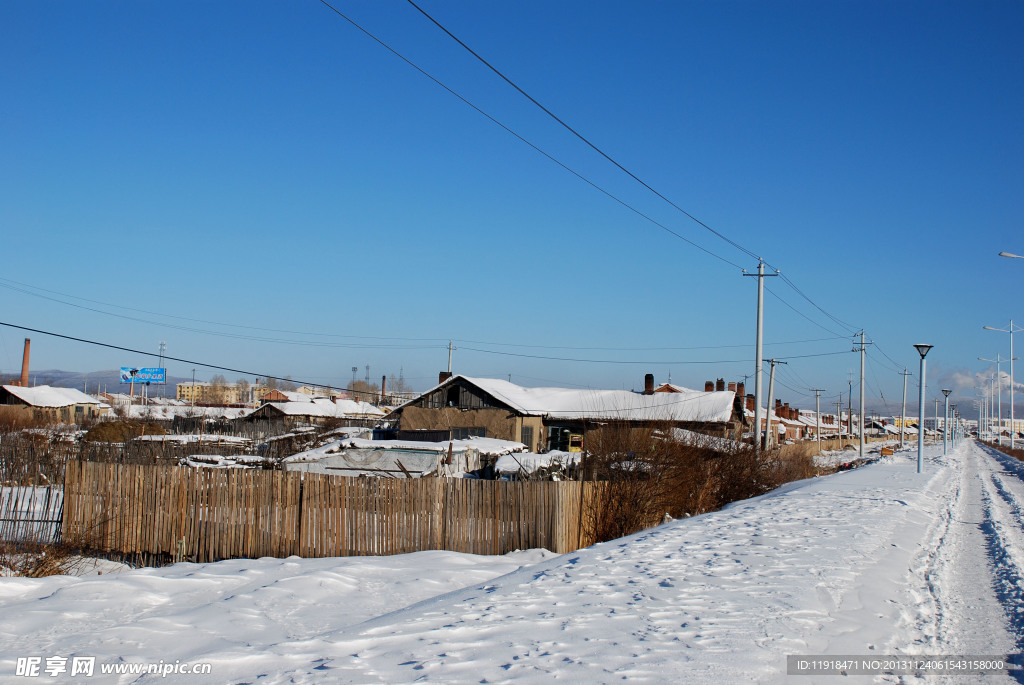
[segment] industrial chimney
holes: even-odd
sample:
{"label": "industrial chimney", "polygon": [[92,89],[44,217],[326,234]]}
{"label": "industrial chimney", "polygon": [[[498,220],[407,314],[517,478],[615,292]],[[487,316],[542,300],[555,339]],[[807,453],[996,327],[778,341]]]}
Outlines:
{"label": "industrial chimney", "polygon": [[23,362],[21,376],[19,385],[23,387],[28,387],[29,366],[30,352],[30,339],[26,337],[24,344]]}

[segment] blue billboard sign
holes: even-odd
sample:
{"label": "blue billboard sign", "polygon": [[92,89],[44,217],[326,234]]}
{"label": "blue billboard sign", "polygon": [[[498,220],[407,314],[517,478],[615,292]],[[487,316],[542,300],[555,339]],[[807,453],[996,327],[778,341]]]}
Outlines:
{"label": "blue billboard sign", "polygon": [[166,383],[166,368],[144,368],[120,367],[120,383],[126,384],[134,382],[137,383]]}

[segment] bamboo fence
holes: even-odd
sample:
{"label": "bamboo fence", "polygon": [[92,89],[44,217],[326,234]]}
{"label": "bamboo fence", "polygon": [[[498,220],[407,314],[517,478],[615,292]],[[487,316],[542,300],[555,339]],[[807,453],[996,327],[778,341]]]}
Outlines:
{"label": "bamboo fence", "polygon": [[602,484],[573,482],[515,482],[436,478],[404,479],[363,479],[308,473],[238,469],[213,469],[69,461],[66,467],[63,515],[63,536],[96,550],[129,555],[165,556],[175,560],[211,561],[233,558],[304,556],[313,557],[399,554],[425,550],[445,550],[479,554],[502,554],[518,549],[542,547],[558,553],[567,553],[594,542],[587,530],[588,512],[603,491]]}

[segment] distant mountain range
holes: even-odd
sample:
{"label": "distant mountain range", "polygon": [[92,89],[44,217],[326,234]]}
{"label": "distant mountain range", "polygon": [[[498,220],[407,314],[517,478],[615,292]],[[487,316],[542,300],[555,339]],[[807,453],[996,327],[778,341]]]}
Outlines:
{"label": "distant mountain range", "polygon": [[[71,387],[93,394],[100,392],[116,393],[129,391],[129,384],[120,384],[120,368],[89,372],[81,372],[58,370],[31,370],[29,374],[29,385],[48,385],[58,387]],[[149,392],[150,396],[176,396],[176,384],[191,382],[191,378],[168,376],[166,386],[151,386]],[[4,384],[19,379],[17,375],[6,374],[3,379]],[[141,392],[136,383],[136,395]]]}

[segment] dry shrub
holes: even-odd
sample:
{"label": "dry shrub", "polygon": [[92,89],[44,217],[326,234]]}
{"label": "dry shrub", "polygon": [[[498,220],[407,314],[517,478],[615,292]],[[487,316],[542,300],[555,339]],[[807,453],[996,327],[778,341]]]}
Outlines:
{"label": "dry shrub", "polygon": [[1024,461],[1024,449],[1016,448],[1011,448],[1007,445],[1000,446],[997,442],[985,442],[985,444],[1007,455],[1017,459],[1017,460]]}
{"label": "dry shrub", "polygon": [[47,422],[44,418],[38,417],[29,409],[13,406],[0,406],[0,433],[9,433],[31,428],[36,428],[45,426]]}
{"label": "dry shrub", "polygon": [[679,434],[667,426],[639,429],[624,424],[607,426],[586,436],[587,452],[584,470],[584,479],[607,482],[594,499],[584,523],[585,532],[593,541],[606,541],[636,532],[657,524],[667,515],[676,518],[715,511],[730,503],[763,494],[787,482],[815,476],[811,455],[798,451],[785,457],[777,451],[757,453],[747,445],[709,436],[691,433]]}

